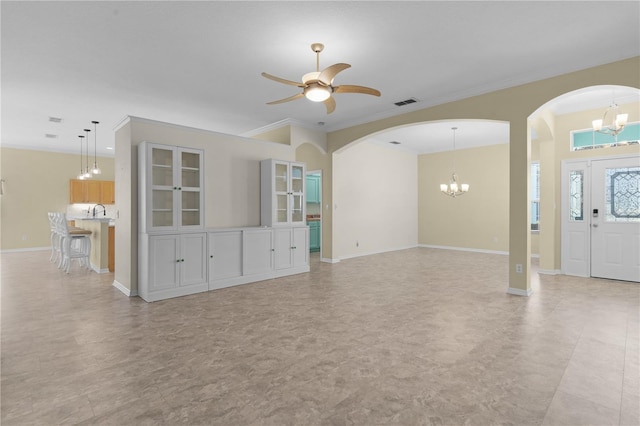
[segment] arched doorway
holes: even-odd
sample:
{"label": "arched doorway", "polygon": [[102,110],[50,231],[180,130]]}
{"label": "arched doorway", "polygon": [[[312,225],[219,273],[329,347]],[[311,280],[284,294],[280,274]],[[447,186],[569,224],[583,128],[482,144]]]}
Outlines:
{"label": "arched doorway", "polygon": [[[604,244],[602,226],[598,229],[592,225],[602,225],[593,216],[595,208],[601,213],[603,207],[591,199],[592,191],[603,189],[604,176],[593,176],[600,161],[609,160],[609,168],[615,168],[615,164],[630,156],[637,156],[639,152],[638,145],[612,146],[606,138],[596,138],[592,128],[592,120],[600,118],[613,101],[618,104],[621,111],[628,114],[629,130],[639,121],[640,89],[621,86],[592,86],[564,94],[544,104],[529,117],[531,132],[531,160],[540,164],[540,268],[539,272],[551,274],[561,273],[583,276],[602,276],[598,273],[592,275],[592,250],[599,250],[592,243]],[[621,251],[638,250],[636,245],[629,241],[630,247]],[[572,205],[580,211],[572,215],[568,210]],[[631,277],[640,275],[637,271],[631,273]],[[624,256],[639,256],[627,252]],[[607,142],[598,145],[595,140]],[[598,238],[592,239],[594,231]],[[609,141],[616,142],[612,135]],[[605,277],[615,278],[615,274]]]}

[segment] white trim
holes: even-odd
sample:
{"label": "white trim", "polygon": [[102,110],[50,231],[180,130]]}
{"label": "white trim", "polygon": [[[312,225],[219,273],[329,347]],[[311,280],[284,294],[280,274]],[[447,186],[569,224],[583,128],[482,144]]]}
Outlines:
{"label": "white trim", "polygon": [[516,288],[509,287],[507,291],[507,293],[513,295],[526,297],[530,296],[533,292],[530,288],[526,290],[524,290]]}
{"label": "white trim", "polygon": [[132,296],[131,290],[122,284],[115,280],[114,280],[112,285],[127,296],[130,297]]}
{"label": "white trim", "polygon": [[509,255],[509,251],[500,251],[481,249],[469,248],[459,247],[445,246],[435,245],[423,244],[419,244],[418,247],[425,248],[443,249],[448,250],[464,251],[475,252],[490,254]]}
{"label": "white trim", "polygon": [[238,136],[251,138],[252,137],[263,133],[281,128],[287,126],[295,126],[305,128],[312,130],[320,130],[324,131],[323,127],[310,125],[304,122],[295,119],[287,118],[243,133]]}
{"label": "white trim", "polygon": [[24,252],[39,251],[51,250],[51,249],[50,245],[49,247],[35,247],[29,248],[11,249],[1,250],[0,253]]}
{"label": "white trim", "polygon": [[540,258],[540,255],[538,254],[531,254],[531,258]]}
{"label": "white trim", "polygon": [[344,260],[354,258],[384,253],[397,251],[410,249],[418,247],[418,245],[410,245],[412,246],[407,246],[403,247],[388,249],[378,251],[370,252],[359,254],[344,256],[340,258],[340,260]]}
{"label": "white trim", "polygon": [[107,273],[109,272],[108,268],[102,269],[98,268],[98,267],[91,263],[90,265],[90,269],[99,274]]}
{"label": "white trim", "polygon": [[553,270],[539,269],[537,270],[538,274],[549,275],[561,275],[562,273],[562,271],[557,269]]}
{"label": "white trim", "polygon": [[340,259],[322,258],[321,257],[321,262],[332,264],[335,264],[340,262]]}

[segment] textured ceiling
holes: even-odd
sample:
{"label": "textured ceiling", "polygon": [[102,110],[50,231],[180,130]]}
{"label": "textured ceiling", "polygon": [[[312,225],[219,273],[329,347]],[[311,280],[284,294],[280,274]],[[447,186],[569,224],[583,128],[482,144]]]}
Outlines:
{"label": "textured ceiling", "polygon": [[[21,2],[1,1],[2,70],[2,145],[77,153],[78,136],[94,120],[98,120],[98,152],[103,155],[113,155],[105,148],[113,143],[113,129],[127,114],[237,135],[290,118],[328,131],[515,85],[640,55],[640,2],[482,2],[361,2],[211,2],[139,2]],[[321,68],[342,61],[353,66],[338,75],[335,84],[358,84],[380,89],[382,97],[338,93],[336,112],[327,116],[324,106],[304,99],[271,107],[264,103],[295,94],[297,89],[261,77],[263,71],[294,81],[315,68],[315,56],[308,45],[322,41]],[[418,103],[396,108],[394,102],[414,97]],[[49,123],[48,116],[62,117],[62,124]],[[45,139],[45,132],[59,136]]]}

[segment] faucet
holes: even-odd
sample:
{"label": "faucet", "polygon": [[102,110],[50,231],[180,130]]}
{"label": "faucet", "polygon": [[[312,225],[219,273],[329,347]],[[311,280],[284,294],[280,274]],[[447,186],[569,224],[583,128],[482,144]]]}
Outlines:
{"label": "faucet", "polygon": [[103,208],[103,216],[106,216],[106,207],[102,204],[96,204],[93,208],[92,212],[92,216],[95,217],[96,215],[96,209],[99,205],[100,206]]}

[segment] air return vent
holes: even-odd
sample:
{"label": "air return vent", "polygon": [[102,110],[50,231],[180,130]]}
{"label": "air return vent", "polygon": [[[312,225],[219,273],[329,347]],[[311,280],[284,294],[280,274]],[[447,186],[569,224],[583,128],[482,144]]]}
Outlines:
{"label": "air return vent", "polygon": [[45,138],[54,139],[58,138],[58,135],[55,134],[45,133]]}
{"label": "air return vent", "polygon": [[410,99],[405,100],[393,103],[397,106],[401,106],[414,103],[418,101],[414,98],[410,98]]}
{"label": "air return vent", "polygon": [[396,145],[402,144],[398,141],[391,141],[388,143]]}
{"label": "air return vent", "polygon": [[60,123],[64,120],[63,119],[58,117],[54,117],[50,116],[48,121],[51,122],[56,123]]}

